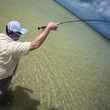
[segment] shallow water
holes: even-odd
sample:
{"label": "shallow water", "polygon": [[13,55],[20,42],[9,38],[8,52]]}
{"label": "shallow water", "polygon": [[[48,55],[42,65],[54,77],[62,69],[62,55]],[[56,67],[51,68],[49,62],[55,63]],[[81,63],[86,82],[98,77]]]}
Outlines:
{"label": "shallow water", "polygon": [[[107,40],[93,30],[87,25],[83,23],[71,23],[60,26],[56,32],[51,32],[48,38],[45,42],[39,49],[32,52],[28,55],[22,58],[18,68],[17,73],[12,83],[13,89],[13,93],[14,97],[12,105],[10,106],[10,110],[109,110],[110,108],[110,50],[110,41]],[[63,21],[67,20],[71,18],[76,20],[76,17],[57,4],[52,0],[33,0],[29,1],[25,0],[1,0],[0,5],[0,14],[1,12],[0,21],[0,31],[2,32],[6,23],[11,20],[14,19],[21,21],[24,26],[28,28],[29,31],[27,35],[20,40],[24,41],[28,41],[33,39],[36,35],[37,30],[36,27],[40,25],[47,24],[48,21]]]}

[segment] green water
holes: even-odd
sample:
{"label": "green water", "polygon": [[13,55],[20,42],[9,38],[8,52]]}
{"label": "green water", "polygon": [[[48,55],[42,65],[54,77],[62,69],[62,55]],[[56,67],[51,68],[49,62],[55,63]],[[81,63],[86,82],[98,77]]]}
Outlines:
{"label": "green water", "polygon": [[[12,90],[13,90],[12,94],[14,95],[13,102],[7,110],[67,110],[110,110],[110,41],[105,39],[97,33],[84,23],[71,23],[60,26],[57,31],[50,34],[45,42],[39,49],[32,52],[28,55],[22,58],[20,62],[19,66],[17,70],[17,73],[12,82]],[[35,38],[37,31],[36,27],[43,24],[47,24],[48,21],[64,21],[69,19],[67,18],[71,18],[75,19],[76,17],[57,4],[52,0],[0,0],[0,32],[4,31],[4,27],[7,22],[14,19],[21,21],[24,26],[28,28],[29,31],[27,35],[20,40],[25,41],[29,41]]]}

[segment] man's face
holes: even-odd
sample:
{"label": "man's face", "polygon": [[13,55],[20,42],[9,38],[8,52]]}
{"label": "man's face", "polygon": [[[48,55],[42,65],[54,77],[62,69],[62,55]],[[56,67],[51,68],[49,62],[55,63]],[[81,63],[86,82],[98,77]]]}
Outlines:
{"label": "man's face", "polygon": [[18,32],[14,32],[11,34],[11,38],[15,41],[19,40],[19,39],[21,35],[22,34]]}

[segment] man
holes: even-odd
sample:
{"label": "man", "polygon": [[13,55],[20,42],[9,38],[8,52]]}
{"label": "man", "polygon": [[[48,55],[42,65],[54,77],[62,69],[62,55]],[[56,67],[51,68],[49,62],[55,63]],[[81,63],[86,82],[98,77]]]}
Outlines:
{"label": "man", "polygon": [[58,26],[57,25],[57,24],[53,22],[49,22],[46,28],[41,31],[33,41],[29,42],[20,42],[18,41],[21,36],[22,35],[26,33],[27,31],[26,29],[21,26],[20,22],[16,21],[10,21],[6,26],[6,34],[2,33],[0,33],[0,102],[2,102],[10,84],[12,78],[15,73],[16,68],[18,63],[21,56],[24,55],[28,54],[29,51],[39,48],[43,42],[44,42],[48,35],[50,31],[52,31],[56,30]]}

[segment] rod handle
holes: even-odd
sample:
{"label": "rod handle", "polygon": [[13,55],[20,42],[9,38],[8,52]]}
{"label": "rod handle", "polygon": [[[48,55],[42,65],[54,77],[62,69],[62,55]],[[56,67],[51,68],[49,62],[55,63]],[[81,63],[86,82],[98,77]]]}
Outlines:
{"label": "rod handle", "polygon": [[38,26],[38,30],[46,28],[48,26]]}

